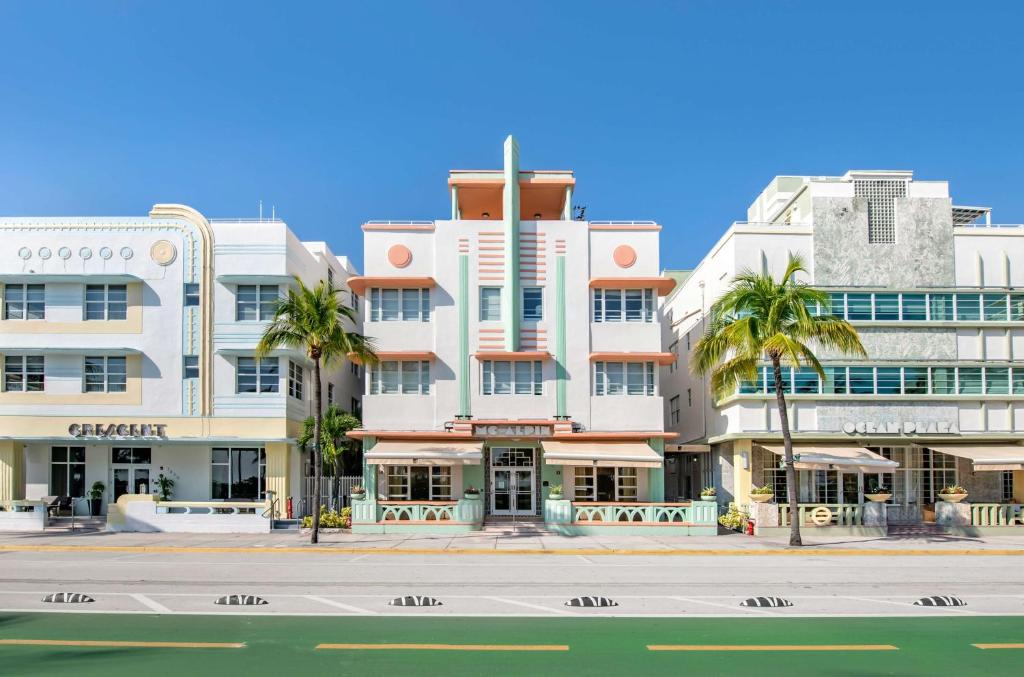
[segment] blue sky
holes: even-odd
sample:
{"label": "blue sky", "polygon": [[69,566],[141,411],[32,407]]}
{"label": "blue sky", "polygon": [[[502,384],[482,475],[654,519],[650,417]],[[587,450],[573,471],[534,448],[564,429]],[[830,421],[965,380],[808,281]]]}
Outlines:
{"label": "blue sky", "polygon": [[914,169],[920,179],[949,179],[956,203],[991,205],[999,222],[1024,222],[1024,94],[1023,3],[861,2],[451,2],[391,3],[67,2],[0,2],[0,215],[144,215],[155,202],[184,202],[213,217],[256,216],[258,199],[273,206],[304,239],[323,239],[361,264],[360,223],[369,218],[447,218],[447,169],[499,167],[503,137],[513,132],[521,143],[524,168],[576,170],[577,195],[592,219],[654,219],[665,225],[661,260],[665,267],[691,267],[775,174],[839,174],[850,168]]}

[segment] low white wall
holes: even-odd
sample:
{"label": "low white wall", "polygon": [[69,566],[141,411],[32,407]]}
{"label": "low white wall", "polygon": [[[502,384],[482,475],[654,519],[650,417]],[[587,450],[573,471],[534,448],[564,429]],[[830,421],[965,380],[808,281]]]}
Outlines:
{"label": "low white wall", "polygon": [[[222,533],[269,533],[271,529],[270,519],[261,516],[266,507],[265,503],[245,503],[245,508],[254,508],[254,514],[223,514],[211,512],[210,508],[228,508],[243,505],[238,503],[198,502],[157,502],[152,495],[124,495],[108,510],[107,531],[118,532]],[[193,512],[172,512],[188,506]]]}
{"label": "low white wall", "polygon": [[[42,532],[47,524],[47,512],[45,502],[17,501],[11,504],[6,505],[4,510],[0,510],[0,532],[9,531],[25,532],[36,531]],[[16,507],[31,506],[33,510],[16,510]]]}

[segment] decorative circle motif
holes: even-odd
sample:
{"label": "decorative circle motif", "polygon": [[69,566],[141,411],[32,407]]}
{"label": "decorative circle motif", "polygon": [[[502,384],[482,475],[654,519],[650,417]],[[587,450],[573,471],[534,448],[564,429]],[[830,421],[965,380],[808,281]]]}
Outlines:
{"label": "decorative circle motif", "polygon": [[82,259],[87,260],[92,257],[92,250],[88,247],[82,247],[79,251],[79,255]]}
{"label": "decorative circle motif", "polygon": [[401,244],[396,244],[389,248],[387,256],[390,264],[397,268],[405,268],[411,263],[413,256],[409,248]]}
{"label": "decorative circle motif", "polygon": [[32,251],[27,247],[20,248],[18,253],[19,257],[25,260],[29,259],[32,255]]}
{"label": "decorative circle motif", "polygon": [[130,247],[126,246],[120,249],[120,255],[124,260],[128,260],[132,258],[134,254],[133,250]]}
{"label": "decorative circle motif", "polygon": [[105,246],[100,249],[99,252],[100,257],[105,260],[109,260],[113,254],[111,248]]}
{"label": "decorative circle motif", "polygon": [[159,240],[153,244],[150,250],[150,255],[153,261],[162,266],[167,266],[175,261],[177,253],[175,246],[170,242],[166,240]]}
{"label": "decorative circle motif", "polygon": [[58,256],[65,261],[71,258],[72,252],[70,248],[65,246],[63,246],[58,249]]}
{"label": "decorative circle motif", "polygon": [[831,523],[833,515],[832,511],[830,508],[823,506],[818,506],[811,510],[808,516],[809,520],[814,524],[818,526],[825,526]]}
{"label": "decorative circle motif", "polygon": [[613,252],[613,261],[621,268],[628,268],[635,264],[637,257],[635,249],[628,245],[618,245]]}
{"label": "decorative circle motif", "polygon": [[49,248],[44,246],[39,249],[38,254],[41,259],[47,260],[51,257],[52,253]]}

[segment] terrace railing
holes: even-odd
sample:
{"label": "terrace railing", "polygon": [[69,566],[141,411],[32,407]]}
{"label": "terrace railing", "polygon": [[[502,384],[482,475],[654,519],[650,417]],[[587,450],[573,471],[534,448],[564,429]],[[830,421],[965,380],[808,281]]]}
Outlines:
{"label": "terrace railing", "polygon": [[1021,504],[1004,504],[970,503],[971,526],[1009,526],[1024,525],[1024,515]]}
{"label": "terrace railing", "polygon": [[[864,506],[860,504],[837,504],[813,503],[811,504],[799,504],[798,515],[799,524],[811,526],[863,526]],[[790,526],[790,510],[788,505],[779,505],[780,515],[779,524],[783,527]]]}
{"label": "terrace railing", "polygon": [[607,523],[692,524],[713,524],[717,517],[717,505],[710,502],[693,503],[689,502],[671,503],[649,502],[572,502],[572,523]]}

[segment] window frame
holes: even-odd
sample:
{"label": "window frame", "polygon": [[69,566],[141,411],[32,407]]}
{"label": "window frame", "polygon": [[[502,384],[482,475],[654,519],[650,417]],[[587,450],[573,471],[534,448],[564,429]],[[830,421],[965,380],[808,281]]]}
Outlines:
{"label": "window frame", "polygon": [[304,367],[292,360],[288,360],[288,395],[293,398],[300,400],[304,400]]}
{"label": "window frame", "polygon": [[[519,396],[542,396],[544,392],[543,362],[539,360],[518,361],[514,360],[481,360],[480,373],[480,396],[508,395]],[[505,381],[499,380],[508,371],[507,390]]]}
{"label": "window frame", "polygon": [[[248,447],[224,446],[215,446],[211,448],[210,463],[211,470],[210,479],[210,501],[251,501],[255,504],[266,499],[266,448],[261,446]],[[257,488],[256,497],[237,497],[233,495],[236,482],[234,474],[236,465],[235,456],[242,452],[257,452]],[[227,480],[225,484],[227,496],[222,497],[215,496],[214,487],[215,476],[214,468],[225,466],[228,470]],[[217,451],[227,451],[227,462],[217,462],[216,457]]]}
{"label": "window frame", "polygon": [[[281,286],[274,284],[237,284],[235,291],[235,322],[267,322],[273,319],[277,302],[281,297]],[[249,312],[253,313],[255,317],[243,317]],[[251,296],[251,298],[243,298],[243,293]]]}
{"label": "window frame", "polygon": [[[245,395],[271,395],[280,393],[280,360],[276,357],[259,358],[244,356],[238,356],[235,361],[235,393]],[[253,378],[255,390],[242,390],[241,385],[241,380],[243,376],[242,360],[246,361],[246,371],[253,372],[244,374],[246,379]]]}
{"label": "window frame", "polygon": [[[5,354],[3,364],[3,392],[46,392],[46,361],[44,355]],[[17,382],[21,387],[12,388],[11,375],[18,376]],[[12,372],[12,365],[16,365],[17,369]]]}
{"label": "window frame", "polygon": [[[656,371],[652,361],[633,362],[621,361],[595,361],[591,370],[592,395],[596,397],[611,396],[643,396],[648,397],[657,395]],[[636,392],[635,384],[638,370],[641,385],[640,392]]]}
{"label": "window frame", "polygon": [[[85,355],[82,362],[82,393],[122,393],[127,392],[127,358],[123,356],[115,356],[103,355],[95,356]],[[120,367],[120,371],[112,370],[112,364],[116,367]],[[98,367],[99,371],[90,371],[90,365],[94,368]]]}
{"label": "window frame", "polygon": [[[543,294],[544,288],[540,286],[523,286],[521,289],[521,305],[522,313],[521,318],[523,322],[542,322],[544,319],[544,301]],[[531,294],[536,293],[536,299],[534,299],[538,312],[531,314],[527,314],[527,298],[529,292]]]}
{"label": "window frame", "polygon": [[[86,284],[84,288],[83,307],[83,321],[91,322],[102,321],[122,321],[127,319],[128,299],[128,288],[126,284]],[[100,310],[99,316],[90,316],[90,307],[96,308]],[[100,298],[90,299],[90,292],[96,292],[100,293]],[[112,299],[112,292],[116,292],[119,297],[123,292],[123,299]]]}
{"label": "window frame", "polygon": [[[12,283],[3,285],[3,320],[34,320],[38,321],[46,319],[46,285],[33,283]],[[11,291],[18,291],[18,298],[12,300]],[[18,311],[12,315],[12,308]]]}
{"label": "window frame", "polygon": [[[384,360],[368,367],[366,371],[368,375],[366,395],[430,395],[430,374],[431,368],[429,360]],[[385,377],[393,373],[393,390],[385,390],[385,386],[392,387],[392,381],[385,382]]]}
{"label": "window frame", "polygon": [[[502,304],[502,299],[503,287],[499,286],[480,286],[478,293],[478,322],[482,323],[489,322],[501,322],[503,313]],[[484,298],[496,292],[497,299],[497,306],[496,317],[490,317],[490,311],[494,309],[493,300]]]}

